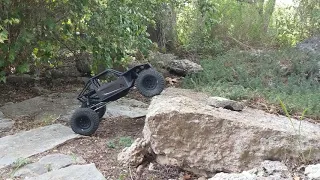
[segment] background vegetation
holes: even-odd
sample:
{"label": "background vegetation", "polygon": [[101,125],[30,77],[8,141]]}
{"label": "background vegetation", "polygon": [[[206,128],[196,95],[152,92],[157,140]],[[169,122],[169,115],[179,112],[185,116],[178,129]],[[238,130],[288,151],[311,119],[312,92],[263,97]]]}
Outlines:
{"label": "background vegetation", "polygon": [[309,115],[320,116],[319,81],[315,80],[315,64],[319,61],[319,57],[298,52],[289,49],[304,39],[320,33],[320,0],[293,0],[294,3],[288,6],[277,6],[279,0],[58,0],[0,0],[0,80],[5,81],[6,76],[12,73],[21,73],[39,70],[45,66],[53,67],[64,62],[58,57],[65,48],[76,56],[84,52],[92,54],[93,59],[92,72],[96,73],[99,67],[103,68],[124,65],[133,58],[147,58],[150,50],[155,50],[180,54],[199,54],[205,71],[195,76],[185,78],[184,87],[195,88],[235,99],[251,99],[260,95],[269,102],[276,102],[276,97],[281,97],[293,112],[309,107]]}

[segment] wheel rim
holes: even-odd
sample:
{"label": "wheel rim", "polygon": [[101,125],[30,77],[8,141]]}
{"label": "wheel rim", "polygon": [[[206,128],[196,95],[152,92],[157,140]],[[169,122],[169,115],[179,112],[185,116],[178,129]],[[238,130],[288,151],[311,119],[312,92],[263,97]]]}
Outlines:
{"label": "wheel rim", "polygon": [[142,83],[143,87],[148,90],[152,90],[156,88],[157,84],[157,80],[156,77],[152,76],[147,76],[143,79]]}
{"label": "wheel rim", "polygon": [[84,129],[88,129],[91,125],[91,122],[89,118],[87,117],[80,117],[77,121],[76,123],[78,127],[84,130]]}

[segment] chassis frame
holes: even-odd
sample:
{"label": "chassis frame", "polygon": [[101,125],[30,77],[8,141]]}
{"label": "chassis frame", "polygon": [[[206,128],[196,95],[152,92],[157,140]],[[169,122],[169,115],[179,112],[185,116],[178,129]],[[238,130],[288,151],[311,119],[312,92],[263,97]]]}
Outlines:
{"label": "chassis frame", "polygon": [[[112,69],[107,69],[100,73],[92,77],[86,82],[84,87],[80,93],[77,98],[82,104],[82,107],[87,107],[97,111],[108,103],[119,99],[127,95],[129,91],[135,84],[135,80],[137,79],[140,72],[147,69],[153,68],[150,63],[146,63],[135,66],[124,72],[122,72]],[[111,74],[117,77],[117,79],[113,81],[105,83],[101,83],[100,79],[104,76]]]}

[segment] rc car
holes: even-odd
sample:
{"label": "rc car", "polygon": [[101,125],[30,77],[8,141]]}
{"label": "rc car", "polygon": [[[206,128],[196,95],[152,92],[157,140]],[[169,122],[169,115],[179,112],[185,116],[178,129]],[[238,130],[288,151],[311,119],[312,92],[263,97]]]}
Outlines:
{"label": "rc car", "polygon": [[[74,132],[81,135],[90,136],[98,129],[100,121],[101,121],[106,111],[106,104],[110,102],[115,101],[127,95],[132,87],[136,87],[141,94],[146,97],[152,97],[159,94],[163,91],[165,84],[165,80],[161,73],[160,73],[153,68],[151,64],[148,63],[135,66],[125,72],[121,72],[113,69],[107,69],[100,73],[92,77],[86,82],[84,87],[77,98],[81,103],[81,107],[75,110],[71,117],[70,122],[71,127]],[[110,81],[110,75],[112,79]]]}

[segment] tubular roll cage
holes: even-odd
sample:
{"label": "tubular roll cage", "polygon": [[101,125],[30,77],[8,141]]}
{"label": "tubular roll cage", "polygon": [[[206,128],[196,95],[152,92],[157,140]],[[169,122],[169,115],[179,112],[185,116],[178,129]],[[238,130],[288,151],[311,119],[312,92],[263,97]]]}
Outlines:
{"label": "tubular roll cage", "polygon": [[[129,91],[134,85],[139,73],[145,69],[153,68],[150,63],[143,64],[133,67],[125,72],[117,71],[113,69],[107,69],[100,73],[90,78],[86,83],[84,87],[80,93],[77,98],[82,104],[86,104],[86,106],[92,109],[97,110],[103,107],[109,102],[114,101],[118,99],[127,95]],[[102,84],[98,81],[102,76],[112,74],[117,77],[117,80]],[[118,86],[120,85],[121,88],[108,93],[104,93],[104,95],[101,95],[100,91],[104,90],[103,87],[107,88],[113,85]]]}

